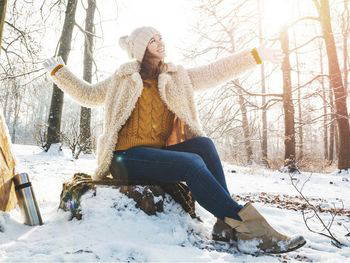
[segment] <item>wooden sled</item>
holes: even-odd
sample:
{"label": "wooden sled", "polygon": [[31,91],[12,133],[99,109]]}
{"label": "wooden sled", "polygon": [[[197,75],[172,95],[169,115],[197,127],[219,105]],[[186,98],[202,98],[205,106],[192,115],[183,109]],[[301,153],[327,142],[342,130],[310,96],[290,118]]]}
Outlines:
{"label": "wooden sled", "polygon": [[11,141],[9,135],[8,129],[3,115],[3,111],[0,106],[0,211],[10,211],[15,207],[17,203],[17,199],[15,191],[15,187],[13,182],[13,178],[15,174],[15,159],[13,154],[11,150]]}

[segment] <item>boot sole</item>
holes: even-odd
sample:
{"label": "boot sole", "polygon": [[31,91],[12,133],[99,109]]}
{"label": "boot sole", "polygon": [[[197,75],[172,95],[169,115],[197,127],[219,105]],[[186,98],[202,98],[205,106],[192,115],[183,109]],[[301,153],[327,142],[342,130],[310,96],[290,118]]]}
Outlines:
{"label": "boot sole", "polygon": [[[274,254],[282,254],[294,251],[304,246],[307,242],[306,241],[294,247],[287,250],[276,252],[265,252],[263,251],[255,253],[250,254],[239,250],[237,245],[238,252],[239,251],[244,254],[253,255],[261,255],[265,254],[269,255]],[[225,238],[219,235],[212,234],[212,240],[215,241],[219,241],[229,243],[237,243],[237,241],[230,239]]]}
{"label": "boot sole", "polygon": [[255,253],[250,253],[252,254],[242,251],[241,251],[238,249],[239,251],[245,254],[257,256],[263,255],[267,255],[282,254],[294,251],[300,248],[306,244],[306,241],[294,247],[287,250],[276,252],[271,252],[259,251]]}
{"label": "boot sole", "polygon": [[231,243],[231,241],[236,242],[236,240],[228,238],[223,237],[219,235],[212,234],[212,240],[215,241],[220,241],[224,242]]}
{"label": "boot sole", "polygon": [[301,243],[298,245],[294,247],[284,251],[276,252],[263,252],[266,254],[281,254],[291,252],[296,250],[302,247],[306,244],[306,240],[305,242]]}
{"label": "boot sole", "polygon": [[212,240],[216,241],[229,242],[230,240],[226,238],[222,237],[218,235],[212,235]]}

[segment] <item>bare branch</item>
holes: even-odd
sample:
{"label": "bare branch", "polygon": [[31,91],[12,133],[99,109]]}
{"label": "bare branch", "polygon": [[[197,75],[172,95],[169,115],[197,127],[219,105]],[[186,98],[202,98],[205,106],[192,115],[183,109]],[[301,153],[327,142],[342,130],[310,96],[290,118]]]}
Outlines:
{"label": "bare branch", "polygon": [[232,80],[233,85],[237,88],[238,88],[248,95],[253,96],[265,96],[263,97],[269,96],[273,96],[283,98],[283,94],[273,93],[253,93],[248,91],[244,89],[241,85],[237,84],[237,82],[233,81]]}
{"label": "bare branch", "polygon": [[333,234],[330,229],[321,218],[317,211],[317,208],[312,204],[309,201],[302,192],[303,189],[307,181],[308,182],[310,178],[310,177],[304,182],[303,186],[299,189],[295,183],[292,174],[289,174],[291,183],[292,185],[299,194],[307,204],[312,210],[315,216],[321,224],[328,234],[322,233],[323,232],[318,232],[310,228],[307,222],[308,220],[309,219],[305,217],[305,212],[306,211],[302,210],[302,214],[304,222],[309,231],[313,232],[331,239],[334,242],[332,242],[336,247],[341,248],[343,245]]}
{"label": "bare branch", "polygon": [[96,35],[91,32],[89,32],[83,29],[79,24],[75,22],[75,24],[84,35],[88,34],[94,37],[102,39],[102,38]]}
{"label": "bare branch", "polygon": [[298,23],[303,21],[308,20],[316,21],[320,22],[320,18],[318,17],[307,16],[300,18],[290,23],[285,26],[285,29],[288,29],[292,27]]}
{"label": "bare branch", "polygon": [[317,36],[311,39],[305,43],[299,46],[289,50],[289,53],[291,53],[307,45],[313,41],[317,39],[322,38],[323,40],[323,36]]}

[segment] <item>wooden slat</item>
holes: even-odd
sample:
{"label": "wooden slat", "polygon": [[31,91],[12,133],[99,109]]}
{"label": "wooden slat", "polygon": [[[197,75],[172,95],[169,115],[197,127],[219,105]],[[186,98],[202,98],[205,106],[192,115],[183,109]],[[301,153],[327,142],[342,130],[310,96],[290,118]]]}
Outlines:
{"label": "wooden slat", "polygon": [[12,179],[15,173],[15,160],[11,151],[11,141],[9,137],[8,129],[4,118],[2,109],[0,107],[0,211],[8,211],[12,209],[16,206],[17,200],[15,193],[14,186]]}

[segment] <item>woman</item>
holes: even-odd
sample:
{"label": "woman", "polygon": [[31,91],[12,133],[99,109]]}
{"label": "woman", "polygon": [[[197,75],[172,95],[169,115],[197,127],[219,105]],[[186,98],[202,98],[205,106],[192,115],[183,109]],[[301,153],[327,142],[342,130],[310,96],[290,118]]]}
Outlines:
{"label": "woman", "polygon": [[262,47],[241,51],[204,66],[186,69],[182,66],[164,62],[165,49],[160,32],[151,27],[136,28],[129,36],[120,37],[119,45],[125,49],[133,60],[122,65],[108,78],[96,84],[90,84],[76,77],[65,65],[61,58],[50,58],[43,64],[51,74],[54,82],[61,89],[82,105],[88,107],[105,106],[104,130],[97,143],[97,156],[98,166],[93,177],[95,179],[101,179],[110,174],[114,177],[124,176],[130,179],[147,179],[163,182],[172,182],[185,181],[197,202],[215,216],[225,226],[235,231],[238,241],[258,239],[260,243],[257,247],[266,252],[281,253],[297,249],[306,243],[302,236],[291,238],[281,234],[274,230],[249,202],[243,207],[233,200],[227,188],[221,163],[214,144],[205,134],[200,123],[194,99],[194,92],[217,86],[262,63],[262,61],[280,62],[283,56],[281,51]]}

